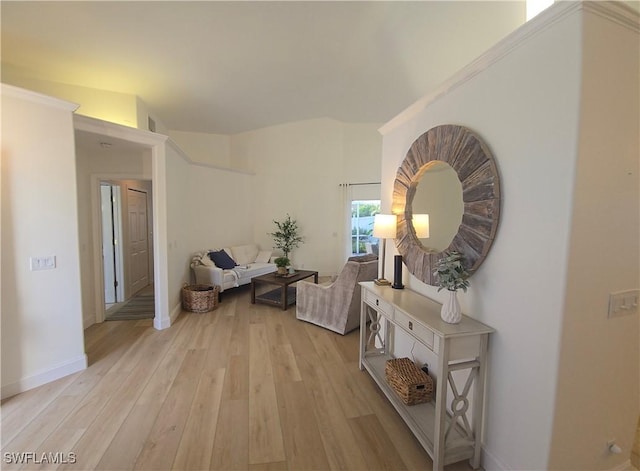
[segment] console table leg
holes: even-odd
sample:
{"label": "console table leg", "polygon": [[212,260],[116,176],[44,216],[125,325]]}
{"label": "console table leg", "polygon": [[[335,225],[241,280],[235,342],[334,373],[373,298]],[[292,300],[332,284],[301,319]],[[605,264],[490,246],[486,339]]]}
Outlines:
{"label": "console table leg", "polygon": [[435,398],[436,402],[435,407],[435,423],[433,465],[433,471],[442,471],[444,466],[445,442],[445,421],[446,409],[447,385],[449,358],[449,343],[444,341],[441,345],[441,350],[438,359],[438,375],[436,385]]}
{"label": "console table leg", "polygon": [[475,446],[474,455],[470,462],[473,469],[480,469],[480,464],[482,441],[483,415],[484,395],[485,390],[486,370],[485,364],[488,347],[488,333],[481,336],[480,341],[479,364],[476,385],[474,392],[474,402],[472,423],[472,427],[474,432]]}
{"label": "console table leg", "polygon": [[367,331],[366,306],[364,300],[361,301],[360,318],[360,327],[359,331],[360,336],[359,343],[359,368],[362,372],[364,369],[363,361],[366,348],[366,337]]}

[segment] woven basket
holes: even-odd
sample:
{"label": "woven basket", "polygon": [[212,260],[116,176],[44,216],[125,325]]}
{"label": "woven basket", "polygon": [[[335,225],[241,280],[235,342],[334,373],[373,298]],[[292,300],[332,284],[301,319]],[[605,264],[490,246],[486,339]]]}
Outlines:
{"label": "woven basket", "polygon": [[217,308],[218,302],[219,286],[201,285],[197,284],[195,285],[185,285],[182,289],[182,309],[191,312],[202,313],[211,311]]}
{"label": "woven basket", "polygon": [[385,376],[388,383],[400,397],[404,404],[409,405],[413,405],[431,401],[433,389],[433,382],[430,376],[419,368],[408,358],[399,358],[386,361],[385,369]]}

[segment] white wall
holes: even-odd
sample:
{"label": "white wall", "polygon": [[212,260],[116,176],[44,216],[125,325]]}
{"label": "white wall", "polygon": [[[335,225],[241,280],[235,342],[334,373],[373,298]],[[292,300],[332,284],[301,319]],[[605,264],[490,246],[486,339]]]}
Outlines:
{"label": "white wall", "polygon": [[230,168],[236,164],[231,161],[231,136],[227,135],[169,130],[169,136],[189,158],[195,162],[210,164],[217,167]]}
{"label": "white wall", "polygon": [[341,175],[345,182],[355,183],[370,182],[380,182],[380,168],[382,140],[380,135],[377,130],[378,126],[370,123],[342,123],[343,135],[343,153],[342,157],[343,165],[343,169]]}
{"label": "white wall", "polygon": [[[578,125],[581,46],[580,42],[581,20],[579,15],[564,17],[511,48],[498,46],[495,51],[511,51],[505,55],[495,52],[468,68],[434,94],[437,98],[420,102],[383,129],[383,207],[391,208],[391,193],[396,171],[411,144],[420,134],[437,125],[451,123],[467,126],[483,138],[495,157],[501,177],[502,200],[501,219],[495,242],[484,263],[471,279],[471,289],[459,295],[463,311],[496,329],[490,340],[485,442],[483,460],[484,469],[547,469],[551,440],[564,291]],[[441,301],[445,294],[406,275],[410,288]],[[531,31],[543,14],[514,34]],[[408,350],[407,342],[399,341],[399,350]]]}
{"label": "white wall", "polygon": [[180,291],[184,283],[192,283],[189,263],[194,252],[253,242],[253,205],[252,174],[230,170],[224,170],[191,162],[189,157],[174,144],[170,144],[167,149],[167,201],[169,276],[169,306],[173,311],[180,301]]}
{"label": "white wall", "polygon": [[[76,188],[76,172],[72,113],[75,105],[2,84],[2,291],[1,299],[2,361],[2,398],[86,368],[87,363],[83,342]],[[52,256],[56,256],[56,267],[50,270],[31,271],[29,266],[30,257]]]}
{"label": "white wall", "polygon": [[[568,264],[567,288],[565,295],[557,395],[550,469],[610,469],[629,457],[638,418],[638,387],[640,379],[638,314],[611,319],[607,317],[609,292],[640,288],[640,139],[639,74],[640,42],[638,32],[587,11],[584,16],[581,106],[581,117]],[[606,453],[606,441],[615,440],[624,452],[620,457]],[[576,424],[585,424],[576,434]]]}
{"label": "white wall", "polygon": [[169,144],[166,150],[166,210],[168,249],[168,294],[169,310],[172,317],[176,315],[175,311],[180,302],[180,291],[183,285],[189,281],[188,274],[188,263],[190,259],[191,251],[189,246],[190,232],[196,230],[196,226],[193,225],[194,219],[193,215],[198,212],[198,203],[189,199],[189,188],[192,183],[189,180],[189,169],[190,165],[181,155],[179,149]]}
{"label": "white wall", "polygon": [[[152,110],[149,107],[139,96],[136,96],[136,127],[139,129],[146,130],[166,135],[168,135],[168,129],[164,123],[156,113]],[[151,131],[149,121],[150,117],[155,122],[155,130]],[[95,117],[100,117],[99,115]]]}
{"label": "white wall", "polygon": [[206,249],[212,249],[250,243],[254,243],[254,202],[255,194],[253,183],[255,178],[252,174],[230,170],[224,170],[194,165],[189,168],[189,201],[193,201],[195,210],[192,215],[191,227],[195,228],[190,233],[190,246],[195,251]]}
{"label": "white wall", "polygon": [[247,162],[250,170],[256,174],[253,181],[254,201],[254,239],[261,247],[273,248],[273,240],[268,234],[276,228],[272,220],[282,220],[288,214],[297,221],[305,240],[303,244],[290,255],[294,267],[317,270],[322,275],[336,274],[344,263],[344,214],[339,184],[343,182],[362,182],[379,181],[380,163],[380,138],[373,124],[345,124],[331,119],[317,119],[279,125],[232,136],[232,154],[234,159]]}

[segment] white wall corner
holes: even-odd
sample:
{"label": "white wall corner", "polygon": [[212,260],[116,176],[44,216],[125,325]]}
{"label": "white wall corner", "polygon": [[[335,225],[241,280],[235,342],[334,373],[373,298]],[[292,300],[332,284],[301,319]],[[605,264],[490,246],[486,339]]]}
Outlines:
{"label": "white wall corner", "polygon": [[171,326],[174,322],[175,322],[179,315],[182,311],[182,307],[181,303],[179,303],[171,310],[169,321]]}
{"label": "white wall corner", "polygon": [[630,6],[620,1],[588,1],[583,3],[585,11],[591,12],[602,17],[632,30],[636,32],[640,32],[640,12],[634,9]]}
{"label": "white wall corner", "polygon": [[87,315],[87,314],[83,315],[83,330],[87,329],[89,327],[95,323],[96,323],[96,316],[95,312],[91,312],[91,313]]}

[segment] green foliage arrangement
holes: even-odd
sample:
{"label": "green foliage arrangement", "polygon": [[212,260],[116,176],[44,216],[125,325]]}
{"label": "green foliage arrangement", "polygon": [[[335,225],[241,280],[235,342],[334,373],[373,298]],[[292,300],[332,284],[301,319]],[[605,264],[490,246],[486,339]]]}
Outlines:
{"label": "green foliage arrangement", "polygon": [[278,257],[274,259],[274,263],[275,263],[277,267],[286,267],[290,265],[290,261],[289,258],[282,256],[283,257]]}
{"label": "green foliage arrangement", "polygon": [[303,237],[299,235],[299,229],[296,220],[292,220],[288,213],[285,220],[281,221],[274,220],[277,230],[269,235],[274,238],[275,248],[282,250],[285,258],[287,258],[293,249],[297,248],[303,240]]}
{"label": "green foliage arrangement", "polygon": [[468,279],[469,275],[462,263],[462,255],[454,250],[450,252],[445,252],[444,257],[439,260],[436,264],[436,269],[434,273],[438,278],[439,291],[446,289],[450,291],[455,291],[458,289],[462,289],[465,293],[469,285]]}

